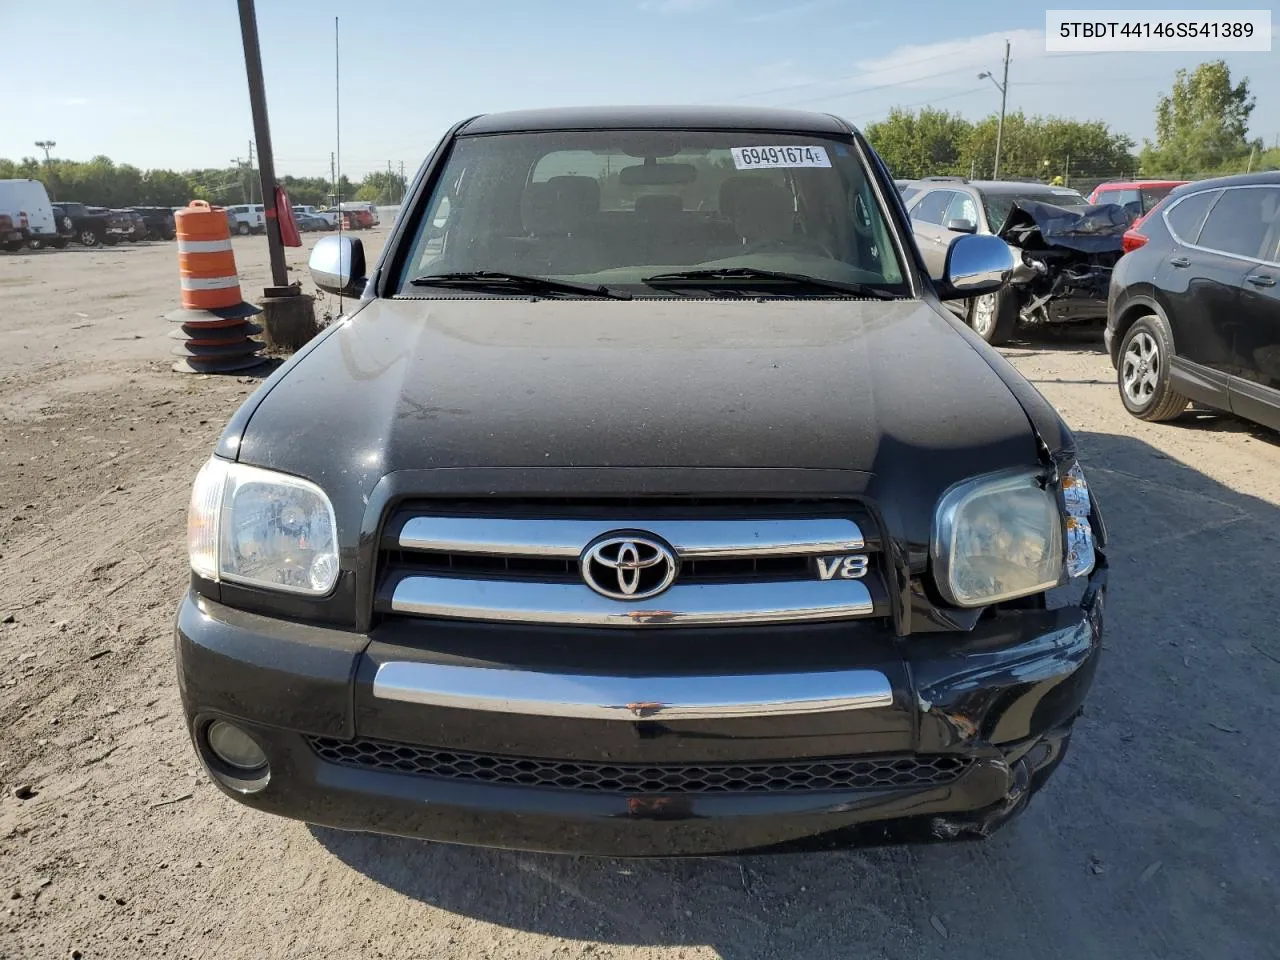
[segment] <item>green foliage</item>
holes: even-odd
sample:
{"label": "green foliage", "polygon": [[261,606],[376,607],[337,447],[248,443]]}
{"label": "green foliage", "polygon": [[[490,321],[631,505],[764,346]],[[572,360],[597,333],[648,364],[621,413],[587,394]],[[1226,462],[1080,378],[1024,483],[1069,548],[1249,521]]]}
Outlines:
{"label": "green foliage", "polygon": [[1142,173],[1149,176],[1244,172],[1251,152],[1263,154],[1261,142],[1247,139],[1248,120],[1255,104],[1247,78],[1232,86],[1229,68],[1223,60],[1202,63],[1192,73],[1182,69],[1177,71],[1171,93],[1161,97],[1156,109],[1156,139],[1145,143],[1140,157]]}
{"label": "green foliage", "polygon": [[[158,169],[143,171],[131,165],[117,165],[108,157],[98,156],[86,162],[73,161],[54,158],[48,165],[36,158],[26,157],[17,162],[0,157],[0,179],[31,178],[43,181],[52,198],[110,207],[122,207],[136,205],[181,206],[193,199],[202,199],[218,205],[227,205],[261,200],[259,170],[244,167],[212,168],[180,172]],[[295,204],[325,205],[331,201],[334,184],[326,177],[301,178],[286,175],[278,178]],[[344,174],[340,183],[343,199],[353,199],[360,189]],[[386,173],[370,175],[386,177]]]}
{"label": "green foliage", "polygon": [[374,171],[366,176],[352,199],[380,204],[398,203],[403,197],[406,188],[405,179],[394,172]]}
{"label": "green foliage", "polygon": [[962,163],[961,155],[972,136],[974,126],[958,114],[926,107],[916,113],[896,106],[884,121],[868,125],[864,131],[868,139],[896,177],[915,178],[932,175],[953,175],[967,173],[967,165]]}
{"label": "green foliage", "polygon": [[[992,176],[999,117],[993,115],[973,124],[958,115],[926,107],[917,113],[896,107],[885,121],[868,125],[864,133],[889,166],[895,177],[910,178],[932,175]],[[1135,170],[1137,164],[1130,151],[1134,144],[1131,138],[1114,132],[1102,121],[1081,121],[1057,117],[1026,116],[1019,110],[1006,115],[1001,146],[1000,177],[1039,177],[1047,180],[1055,176],[1115,175]]]}

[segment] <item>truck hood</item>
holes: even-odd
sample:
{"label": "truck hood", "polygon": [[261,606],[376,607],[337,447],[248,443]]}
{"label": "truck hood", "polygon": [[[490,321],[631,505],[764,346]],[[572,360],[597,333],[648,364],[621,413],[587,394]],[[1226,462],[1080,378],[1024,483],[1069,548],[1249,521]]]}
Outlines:
{"label": "truck hood", "polygon": [[[1037,464],[1037,440],[1026,413],[979,347],[924,301],[654,299],[626,301],[461,298],[370,301],[264,385],[239,437],[225,435],[221,451],[233,450],[240,461],[296,474],[364,500],[383,476],[401,470],[448,478],[448,489],[477,495],[526,493],[535,473],[577,476],[569,486],[580,497],[602,492],[593,477],[640,492],[727,494],[742,471],[777,477],[775,490],[757,489],[763,496],[792,491],[802,471],[838,471],[858,493],[872,476],[931,499],[956,480],[1008,466]],[[643,477],[663,477],[662,490],[650,487]]]}

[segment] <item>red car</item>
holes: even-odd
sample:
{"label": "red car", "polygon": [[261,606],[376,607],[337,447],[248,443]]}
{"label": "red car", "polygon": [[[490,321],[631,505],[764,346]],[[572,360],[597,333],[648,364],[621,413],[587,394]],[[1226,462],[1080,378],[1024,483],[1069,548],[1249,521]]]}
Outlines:
{"label": "red car", "polygon": [[371,212],[364,209],[342,211],[342,225],[344,230],[351,230],[370,229],[377,224]]}
{"label": "red car", "polygon": [[1175,188],[1187,182],[1174,180],[1136,180],[1100,183],[1087,198],[1090,204],[1114,203],[1125,207],[1129,214],[1131,220],[1136,220],[1146,214]]}

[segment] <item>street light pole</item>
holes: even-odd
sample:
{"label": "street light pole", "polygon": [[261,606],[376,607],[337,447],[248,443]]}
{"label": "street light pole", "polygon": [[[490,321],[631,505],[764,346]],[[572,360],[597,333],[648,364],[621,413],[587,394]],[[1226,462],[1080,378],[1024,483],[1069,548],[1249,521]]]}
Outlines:
{"label": "street light pole", "polygon": [[257,151],[269,254],[273,283],[278,288],[288,287],[288,278],[281,234],[275,206],[275,180],[273,152],[271,143],[254,0],[238,0],[239,12],[256,146]]}
{"label": "street light pole", "polygon": [[1003,82],[996,81],[993,75],[987,70],[978,75],[979,79],[991,79],[1001,93],[1001,106],[997,131],[997,138],[992,176],[993,180],[998,179],[1000,159],[1001,155],[1003,126],[1006,112],[1008,76],[1008,72],[1010,57],[1010,42],[1006,39],[1005,52],[1003,64]]}
{"label": "street light pole", "polygon": [[52,190],[52,176],[50,152],[56,146],[56,142],[52,140],[35,141],[36,146],[44,151],[45,157],[46,185],[48,189]]}

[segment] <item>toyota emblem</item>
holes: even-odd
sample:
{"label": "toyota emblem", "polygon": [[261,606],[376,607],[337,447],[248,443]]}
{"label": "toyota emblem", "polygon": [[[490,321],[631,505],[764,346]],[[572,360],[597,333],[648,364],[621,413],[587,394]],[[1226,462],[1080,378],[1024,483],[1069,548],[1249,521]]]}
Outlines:
{"label": "toyota emblem", "polygon": [[593,590],[602,596],[621,601],[642,600],[658,595],[670,587],[678,572],[678,562],[674,552],[669,546],[651,535],[614,533],[605,535],[593,541],[583,551],[580,558],[580,570],[584,581]]}

